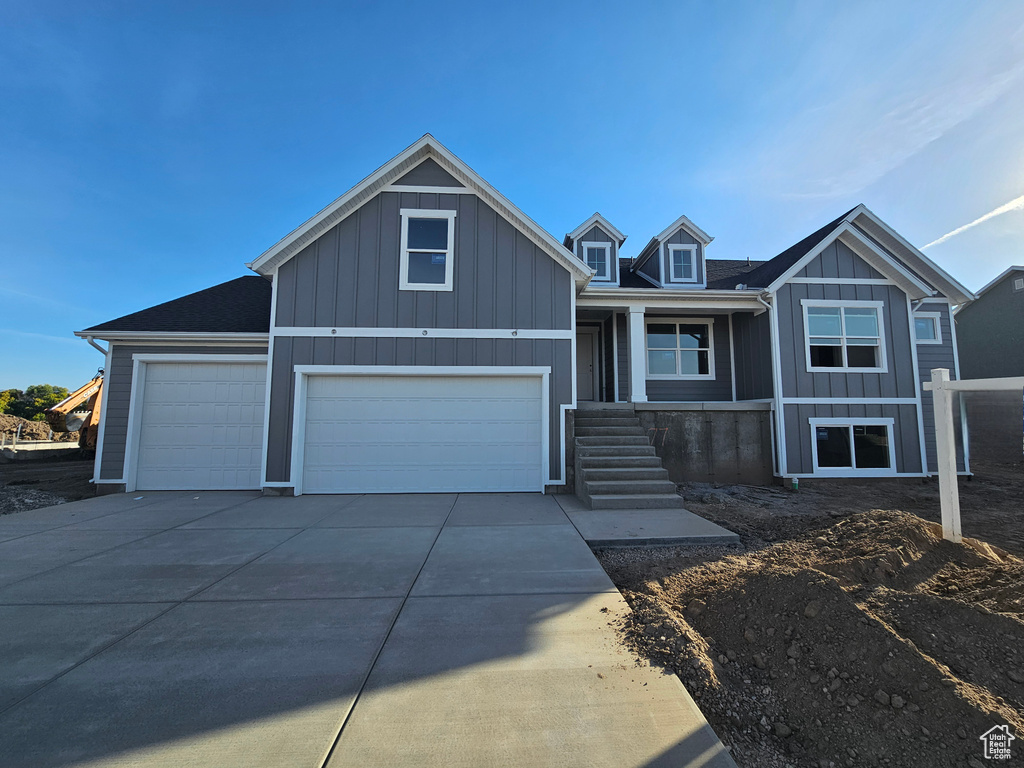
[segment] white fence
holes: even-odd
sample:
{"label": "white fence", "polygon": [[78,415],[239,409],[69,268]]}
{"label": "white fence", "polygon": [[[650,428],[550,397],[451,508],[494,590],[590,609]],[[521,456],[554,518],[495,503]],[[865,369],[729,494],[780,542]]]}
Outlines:
{"label": "white fence", "polygon": [[937,453],[937,466],[939,482],[941,517],[944,538],[954,542],[962,541],[955,444],[952,407],[954,393],[969,391],[1013,391],[1024,392],[1024,377],[957,380],[950,380],[948,369],[938,368],[931,371],[931,382],[924,382],[924,390],[933,392],[933,405]]}

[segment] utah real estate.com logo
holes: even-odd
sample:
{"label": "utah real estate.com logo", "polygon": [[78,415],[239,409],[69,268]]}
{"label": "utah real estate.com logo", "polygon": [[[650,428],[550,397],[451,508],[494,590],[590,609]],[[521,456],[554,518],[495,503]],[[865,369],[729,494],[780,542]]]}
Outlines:
{"label": "utah real estate.com logo", "polygon": [[1009,725],[1003,725],[995,726],[983,734],[979,738],[984,744],[984,758],[992,760],[1008,760],[1011,756],[1011,742],[1016,738],[1010,731]]}

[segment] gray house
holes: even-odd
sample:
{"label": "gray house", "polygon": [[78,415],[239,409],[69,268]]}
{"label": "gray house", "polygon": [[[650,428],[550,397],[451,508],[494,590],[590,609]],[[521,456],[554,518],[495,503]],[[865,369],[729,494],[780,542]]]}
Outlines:
{"label": "gray house", "polygon": [[260,488],[285,493],[573,490],[578,467],[574,446],[600,444],[598,465],[638,481],[633,464],[659,473],[662,460],[672,479],[767,480],[773,477],[922,476],[935,470],[933,431],[921,384],[932,366],[958,367],[950,308],[974,297],[862,205],[851,210],[767,262],[708,259],[712,237],[682,215],[629,259],[620,253],[626,237],[599,213],[557,241],[431,136],[427,134],[246,266],[256,273],[77,333],[109,342],[95,480],[108,490]]}

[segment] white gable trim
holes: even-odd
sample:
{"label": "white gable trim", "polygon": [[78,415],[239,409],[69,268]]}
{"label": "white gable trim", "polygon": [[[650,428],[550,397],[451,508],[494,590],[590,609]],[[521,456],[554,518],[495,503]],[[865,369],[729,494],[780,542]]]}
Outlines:
{"label": "white gable trim", "polygon": [[673,235],[677,229],[683,228],[692,236],[699,241],[705,246],[711,243],[714,238],[695,225],[686,215],[681,216],[658,235],[656,240],[664,241]]}
{"label": "white gable trim", "polygon": [[854,222],[862,216],[869,220],[897,243],[906,253],[896,254],[901,259],[907,260],[910,266],[930,281],[945,284],[936,286],[956,303],[974,300],[977,296],[970,291],[931,260],[865,206],[861,204],[848,215],[847,221]]}
{"label": "white gable trim", "polygon": [[920,298],[934,295],[935,291],[901,265],[891,256],[879,248],[848,221],[846,220],[764,290],[773,294],[784,284],[794,277],[836,240],[840,240],[871,266],[891,279],[905,292],[913,298]]}
{"label": "white gable trim", "polygon": [[975,293],[975,298],[979,298],[994,286],[999,283],[1010,274],[1014,272],[1024,272],[1024,266],[1010,266],[994,279],[988,283]]}
{"label": "white gable trim", "polygon": [[[271,274],[282,264],[323,233],[359,208],[384,188],[429,157],[481,198],[574,276],[577,281],[585,285],[593,274],[574,255],[429,134],[425,134],[422,138],[368,176],[347,192],[290,233],[246,266],[261,274]],[[460,188],[453,187],[452,191],[458,193]]]}
{"label": "white gable trim", "polygon": [[617,240],[620,247],[628,237],[615,228],[600,212],[595,212],[592,216],[571,232],[567,236],[574,244],[580,237],[584,235],[595,225],[601,228],[611,237]]}

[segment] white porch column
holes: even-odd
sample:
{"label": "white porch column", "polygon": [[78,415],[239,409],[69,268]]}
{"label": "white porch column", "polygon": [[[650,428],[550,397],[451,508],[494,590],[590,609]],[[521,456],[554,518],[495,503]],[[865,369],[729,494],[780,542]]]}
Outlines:
{"label": "white porch column", "polygon": [[647,402],[646,381],[646,352],[644,318],[644,310],[630,308],[627,317],[629,368],[629,378],[630,398],[631,402]]}

